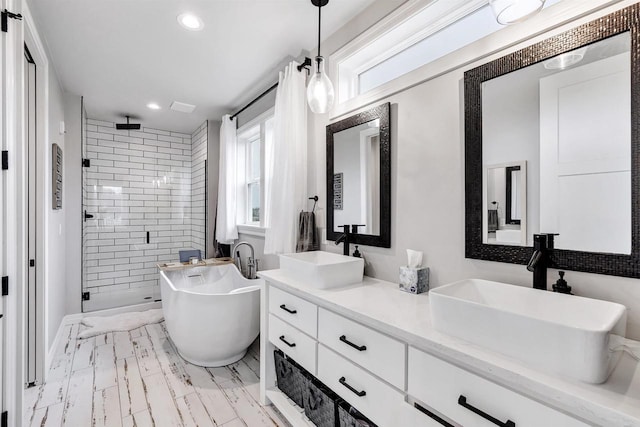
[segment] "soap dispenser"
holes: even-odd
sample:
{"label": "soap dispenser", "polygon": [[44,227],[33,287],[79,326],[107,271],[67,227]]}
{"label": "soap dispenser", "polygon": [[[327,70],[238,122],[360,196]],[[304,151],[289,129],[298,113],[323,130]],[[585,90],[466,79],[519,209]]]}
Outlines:
{"label": "soap dispenser", "polygon": [[563,271],[559,271],[559,275],[560,277],[555,284],[552,285],[553,292],[562,293],[572,295],[571,289],[572,289],[564,278],[565,272]]}

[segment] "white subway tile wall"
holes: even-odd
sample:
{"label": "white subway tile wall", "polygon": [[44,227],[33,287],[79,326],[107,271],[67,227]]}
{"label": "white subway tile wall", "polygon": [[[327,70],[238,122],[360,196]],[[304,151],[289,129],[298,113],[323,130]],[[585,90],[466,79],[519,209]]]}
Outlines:
{"label": "white subway tile wall", "polygon": [[[92,300],[101,294],[112,293],[104,296],[105,304],[89,304],[97,309],[142,302],[159,298],[159,278],[157,262],[178,261],[178,251],[182,249],[201,249],[204,256],[205,203],[204,174],[207,144],[206,122],[192,135],[146,128],[139,131],[117,130],[114,123],[88,119],[86,125],[86,155],[92,166],[84,169],[83,208],[95,217],[84,222],[83,235],[83,292],[90,292]],[[116,299],[113,293],[121,294]]]}

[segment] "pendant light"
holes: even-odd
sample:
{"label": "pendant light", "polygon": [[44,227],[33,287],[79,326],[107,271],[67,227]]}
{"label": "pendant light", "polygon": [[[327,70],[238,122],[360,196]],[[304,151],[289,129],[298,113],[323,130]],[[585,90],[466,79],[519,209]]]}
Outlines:
{"label": "pendant light", "polygon": [[546,0],[490,0],[489,2],[498,23],[505,25],[509,25],[523,21],[541,10]]}
{"label": "pendant light", "polygon": [[332,108],[335,96],[333,84],[327,75],[324,68],[325,66],[324,59],[321,55],[321,8],[327,5],[330,0],[311,0],[311,3],[318,8],[318,51],[315,60],[315,64],[314,71],[308,83],[307,90],[307,98],[310,109],[317,114],[322,114],[327,112]]}

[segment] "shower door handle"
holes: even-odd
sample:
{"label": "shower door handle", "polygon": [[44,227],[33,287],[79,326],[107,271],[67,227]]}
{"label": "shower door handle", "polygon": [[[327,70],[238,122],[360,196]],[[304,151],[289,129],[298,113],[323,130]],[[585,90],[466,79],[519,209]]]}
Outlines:
{"label": "shower door handle", "polygon": [[88,214],[86,210],[84,210],[84,221],[86,222],[87,219],[91,219],[95,217],[94,216],[93,214]]}

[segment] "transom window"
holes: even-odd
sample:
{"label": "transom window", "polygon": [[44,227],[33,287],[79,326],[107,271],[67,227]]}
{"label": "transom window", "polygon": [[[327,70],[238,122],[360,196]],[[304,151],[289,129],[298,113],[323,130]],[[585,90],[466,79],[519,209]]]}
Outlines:
{"label": "transom window", "polygon": [[[406,74],[475,42],[505,27],[497,23],[487,0],[421,0],[410,2],[401,7],[350,43],[331,55],[332,75],[337,77],[337,98],[339,104],[369,93]],[[546,0],[545,7],[555,4],[562,0]]]}

